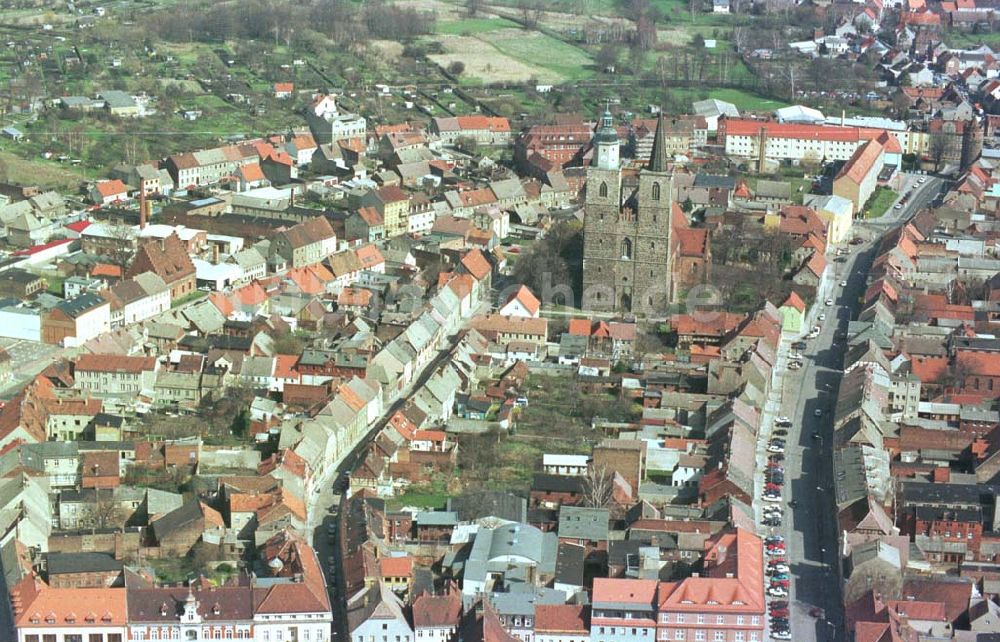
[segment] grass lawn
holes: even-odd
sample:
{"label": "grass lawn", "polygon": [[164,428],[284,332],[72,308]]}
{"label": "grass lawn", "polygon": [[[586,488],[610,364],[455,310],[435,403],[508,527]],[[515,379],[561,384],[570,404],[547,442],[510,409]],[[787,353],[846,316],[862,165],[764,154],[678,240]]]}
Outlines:
{"label": "grass lawn", "polygon": [[13,183],[38,185],[44,188],[71,190],[75,189],[80,185],[84,178],[79,168],[74,169],[67,165],[62,165],[53,161],[31,160],[19,157],[3,150],[0,154],[0,161],[6,168],[8,175],[8,180]]}
{"label": "grass lawn", "polygon": [[445,492],[435,493],[429,493],[414,491],[393,497],[388,504],[394,509],[411,506],[414,507],[435,510],[441,510],[445,509],[449,495]]}
{"label": "grass lawn", "polygon": [[503,53],[527,64],[537,65],[556,73],[568,81],[584,79],[593,75],[593,60],[587,52],[579,48],[539,32],[531,32],[523,35],[519,32],[506,32],[509,37],[490,39],[490,43]]}
{"label": "grass lawn", "polygon": [[878,187],[872,197],[868,202],[865,209],[865,218],[879,218],[885,214],[899,196],[897,192],[885,187]]}
{"label": "grass lawn", "polygon": [[504,18],[474,18],[464,20],[440,22],[436,24],[436,32],[444,34],[472,34],[488,32],[505,28],[521,28],[518,24]]}
{"label": "grass lawn", "polygon": [[996,32],[975,34],[958,31],[949,31],[943,38],[951,47],[958,48],[977,47],[984,44],[993,47],[1000,45],[1000,32]]}
{"label": "grass lawn", "polygon": [[699,100],[703,97],[712,98],[732,103],[741,111],[771,111],[788,105],[788,103],[767,98],[749,91],[729,88],[709,89],[678,88],[670,90],[678,97],[687,97],[691,102]]}

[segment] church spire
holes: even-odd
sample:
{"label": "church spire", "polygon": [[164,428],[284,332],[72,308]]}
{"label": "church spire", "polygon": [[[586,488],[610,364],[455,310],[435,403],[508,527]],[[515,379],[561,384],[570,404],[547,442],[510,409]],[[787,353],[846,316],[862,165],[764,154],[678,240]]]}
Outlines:
{"label": "church spire", "polygon": [[666,135],[662,108],[658,116],[653,145],[649,161],[647,165],[647,169],[654,172],[667,172],[667,157]]}

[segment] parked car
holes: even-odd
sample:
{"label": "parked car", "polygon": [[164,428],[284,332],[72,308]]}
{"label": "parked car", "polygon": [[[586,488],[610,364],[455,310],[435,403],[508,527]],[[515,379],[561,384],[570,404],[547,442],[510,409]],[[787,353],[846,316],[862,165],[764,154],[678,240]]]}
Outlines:
{"label": "parked car", "polygon": [[821,417],[823,413],[823,410],[820,408],[816,408],[814,411],[814,415],[817,417]]}
{"label": "parked car", "polygon": [[783,617],[788,618],[790,611],[786,608],[781,608],[777,609],[771,609],[770,614],[776,617]]}
{"label": "parked car", "polygon": [[789,630],[772,630],[771,637],[778,640],[791,640],[792,638]]}
{"label": "parked car", "polygon": [[[780,416],[775,419],[775,424],[779,426],[791,426],[792,422],[790,418],[786,416]],[[792,345],[795,347],[795,344]],[[803,346],[804,348],[804,343]]]}
{"label": "parked car", "polygon": [[777,436],[781,436],[783,437],[788,435],[788,431],[782,428],[778,428],[773,431],[772,432],[773,435]]}
{"label": "parked car", "polygon": [[788,597],[788,591],[780,587],[772,587],[767,590],[767,595],[774,597]]}
{"label": "parked car", "polygon": [[842,280],[839,284],[840,288],[847,287],[848,283],[846,280]]}
{"label": "parked car", "polygon": [[829,298],[825,300],[825,304],[828,308],[829,307],[834,305],[834,300],[830,298]]}

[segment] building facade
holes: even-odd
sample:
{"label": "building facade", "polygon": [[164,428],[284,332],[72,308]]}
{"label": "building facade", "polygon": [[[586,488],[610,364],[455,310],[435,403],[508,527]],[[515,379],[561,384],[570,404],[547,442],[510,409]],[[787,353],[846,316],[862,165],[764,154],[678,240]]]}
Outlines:
{"label": "building facade", "polygon": [[673,252],[671,246],[672,182],[668,173],[663,119],[661,115],[649,163],[639,172],[637,189],[625,188],[619,158],[620,144],[609,112],[605,112],[601,125],[594,139],[595,161],[588,171],[584,218],[583,305],[585,309],[626,312],[641,311],[651,314],[664,312],[672,297]]}

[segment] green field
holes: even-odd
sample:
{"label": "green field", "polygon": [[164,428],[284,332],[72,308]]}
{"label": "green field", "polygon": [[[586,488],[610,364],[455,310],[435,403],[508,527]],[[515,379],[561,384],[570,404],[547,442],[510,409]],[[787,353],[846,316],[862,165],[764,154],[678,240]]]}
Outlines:
{"label": "green field", "polygon": [[593,60],[586,51],[547,35],[539,34],[535,37],[525,38],[496,39],[491,41],[494,46],[503,53],[527,64],[537,65],[554,72],[571,81],[593,76]]}
{"label": "green field", "polygon": [[721,88],[717,89],[695,89],[687,88],[673,90],[676,95],[689,98],[692,102],[706,98],[712,98],[732,103],[741,111],[771,111],[788,105],[788,103],[767,98],[749,91],[738,89]]}
{"label": "green field", "polygon": [[518,24],[504,18],[476,18],[467,20],[440,22],[436,24],[436,32],[443,34],[475,34],[488,32],[506,28],[519,28]]}

